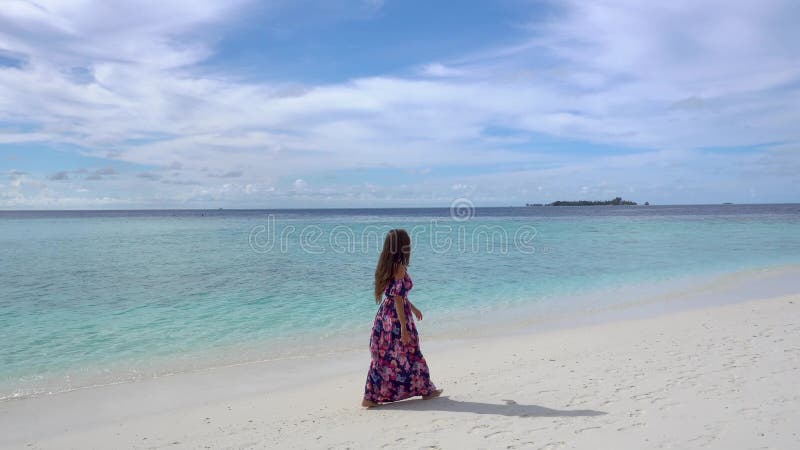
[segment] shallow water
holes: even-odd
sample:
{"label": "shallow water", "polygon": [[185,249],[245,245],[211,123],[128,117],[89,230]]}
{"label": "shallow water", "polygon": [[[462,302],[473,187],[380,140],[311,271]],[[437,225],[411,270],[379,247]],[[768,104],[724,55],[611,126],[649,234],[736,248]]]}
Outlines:
{"label": "shallow water", "polygon": [[608,305],[588,305],[568,300],[584,292],[757,267],[800,262],[800,205],[478,208],[461,217],[447,209],[227,211],[0,212],[0,331],[0,398],[55,391],[219,364],[336,350],[332,343],[365,341],[375,311],[371,280],[383,233],[393,226],[409,229],[415,242],[409,271],[416,285],[409,298],[425,312],[428,327],[518,306],[543,313],[580,314],[587,306],[614,306],[614,296],[601,297]]}

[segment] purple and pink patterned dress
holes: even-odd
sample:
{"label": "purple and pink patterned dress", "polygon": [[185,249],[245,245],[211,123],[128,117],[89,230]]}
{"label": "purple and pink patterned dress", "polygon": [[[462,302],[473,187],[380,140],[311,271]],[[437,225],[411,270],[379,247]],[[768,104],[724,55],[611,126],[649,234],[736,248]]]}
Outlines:
{"label": "purple and pink patterned dress", "polygon": [[[369,401],[380,403],[397,401],[416,396],[427,396],[437,389],[430,379],[429,369],[420,349],[418,335],[407,298],[407,293],[414,285],[407,273],[402,280],[391,279],[384,292],[384,298],[375,317],[370,342],[370,350],[372,358],[366,382],[364,398]],[[404,312],[411,339],[408,344],[402,344],[401,339],[400,324],[394,304],[393,296],[401,296],[404,300]]]}

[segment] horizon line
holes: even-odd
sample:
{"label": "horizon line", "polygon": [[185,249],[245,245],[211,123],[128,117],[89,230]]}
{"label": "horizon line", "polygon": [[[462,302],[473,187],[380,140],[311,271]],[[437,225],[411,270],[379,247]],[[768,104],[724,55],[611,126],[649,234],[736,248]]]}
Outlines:
{"label": "horizon line", "polygon": [[[380,210],[421,209],[450,209],[451,205],[445,206],[416,206],[394,207],[378,207],[374,206],[360,207],[267,207],[241,208],[212,207],[204,208],[140,208],[120,209],[116,208],[106,209],[0,209],[0,213],[5,212],[114,212],[137,211],[248,211],[274,210],[287,211],[298,210],[363,210],[367,209]],[[642,203],[635,205],[579,205],[571,206],[567,205],[555,206],[544,204],[530,205],[484,206],[475,205],[474,208],[519,208],[523,209],[540,207],[561,208],[622,207],[629,208],[636,207],[697,206],[747,206],[770,205],[800,205],[800,202],[782,202],[748,203],[723,202],[719,203],[652,204],[646,205]]]}

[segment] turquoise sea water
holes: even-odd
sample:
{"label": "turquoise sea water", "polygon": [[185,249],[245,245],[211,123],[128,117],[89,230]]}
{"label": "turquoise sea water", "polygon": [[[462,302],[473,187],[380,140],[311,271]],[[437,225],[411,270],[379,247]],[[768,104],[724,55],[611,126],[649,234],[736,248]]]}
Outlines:
{"label": "turquoise sea water", "polygon": [[[410,298],[425,312],[428,326],[517,306],[552,308],[555,300],[588,290],[665,280],[692,275],[800,262],[800,205],[733,205],[721,206],[477,208],[454,218],[448,209],[229,211],[4,212],[0,212],[0,398],[30,395],[228,363],[309,354],[310,349],[330,348],[334,343],[365,345],[376,306],[371,296],[372,274],[384,232],[392,227],[404,227],[412,233],[414,244],[409,272],[416,283]],[[560,311],[579,313],[584,306],[556,302]]]}

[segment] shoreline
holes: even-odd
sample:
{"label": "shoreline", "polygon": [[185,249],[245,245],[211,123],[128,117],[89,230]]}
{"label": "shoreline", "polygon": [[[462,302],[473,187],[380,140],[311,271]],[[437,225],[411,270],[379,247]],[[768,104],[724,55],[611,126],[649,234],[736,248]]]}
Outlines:
{"label": "shoreline", "polygon": [[[759,296],[770,297],[793,293],[791,279],[800,279],[800,264],[779,264],[728,271],[720,271],[697,275],[675,277],[645,284],[604,287],[570,295],[541,299],[555,309],[565,305],[567,309],[557,312],[543,310],[542,302],[512,305],[506,309],[490,305],[484,310],[470,312],[454,318],[428,318],[418,325],[423,336],[423,345],[444,348],[461,345],[477,338],[532,334],[544,332],[653,316],[661,314],[747,301]],[[233,352],[241,354],[259,346],[279,346],[285,343],[278,339],[249,342],[236,347],[215,350],[207,355],[208,360],[176,370],[168,366],[121,379],[90,381],[84,384],[68,388],[0,397],[0,403],[17,401],[126,384],[153,381],[159,379],[253,365],[275,366],[294,365],[313,371],[320,365],[316,362],[344,358],[356,358],[367,350],[362,336],[355,334],[358,330],[350,330],[354,335],[331,339],[314,335],[295,347],[268,355],[250,354],[249,358],[240,356],[227,361],[222,357]],[[602,298],[613,296],[625,299],[622,303],[604,304]],[[362,327],[364,336],[369,332],[371,321]],[[325,340],[328,347],[310,342]],[[583,310],[580,305],[602,305]],[[131,372],[119,369],[120,375]]]}
{"label": "shoreline", "polygon": [[[693,293],[709,300],[725,300],[725,305],[701,305],[693,309],[651,311],[646,315],[552,329],[531,327],[469,338],[429,338],[424,330],[423,351],[430,364],[435,383],[445,388],[445,399],[422,403],[409,401],[370,411],[357,409],[369,357],[366,349],[335,354],[310,361],[255,362],[130,382],[0,402],[0,447],[30,445],[34,448],[80,447],[95,448],[122,445],[128,447],[197,446],[206,441],[216,446],[254,446],[285,445],[291,447],[344,446],[343,433],[321,425],[347,419],[341,426],[361,432],[349,445],[359,448],[374,446],[366,438],[371,427],[389,426],[393,412],[409,418],[408,410],[418,411],[429,427],[434,419],[456,427],[460,418],[471,418],[477,428],[487,419],[521,420],[538,414],[514,415],[503,411],[537,411],[544,417],[557,417],[556,408],[584,406],[607,414],[589,416],[566,415],[557,420],[589,423],[596,417],[612,416],[619,391],[604,391],[576,400],[574,386],[568,388],[555,375],[569,378],[589,367],[579,378],[585,384],[596,384],[599,377],[610,382],[612,375],[628,380],[632,391],[651,377],[673,376],[672,385],[687,387],[689,381],[675,382],[679,375],[667,359],[683,355],[701,366],[720,358],[721,352],[740,355],[742,372],[733,379],[718,379],[706,387],[771,380],[783,395],[789,416],[798,416],[800,396],[790,397],[800,365],[800,288],[796,282],[778,286],[769,276],[758,281],[732,275],[734,282],[707,286]],[[775,345],[757,353],[745,330],[768,329]],[[608,359],[608,351],[621,360],[657,362],[662,372],[615,366]],[[745,364],[777,350],[782,358],[770,366]],[[571,363],[543,373],[543,367],[575,355]],[[549,422],[541,422],[541,434],[554,433],[567,425],[548,427]],[[783,275],[796,279],[797,266],[782,266]],[[529,392],[530,382],[550,384],[552,388]],[[669,341],[676,343],[664,354],[651,351]],[[720,348],[704,348],[708,339],[718,339]],[[786,291],[778,295],[759,295],[776,287]],[[775,405],[759,400],[752,408],[771,408]],[[406,443],[424,443],[421,436],[404,438]],[[712,378],[723,369],[694,374]],[[211,422],[223,420],[223,430],[214,431]],[[534,402],[548,405],[531,409],[520,405]],[[469,441],[471,445],[496,446],[488,441]],[[644,436],[657,437],[638,426],[632,427]],[[296,435],[286,435],[288,428],[307,430]],[[724,345],[737,341],[736,353]],[[313,432],[322,432],[320,440],[311,441]],[[781,427],[781,440],[792,437]],[[594,349],[598,354],[587,353],[586,347]],[[568,436],[580,440],[579,432]],[[473,398],[487,400],[477,404]]]}

